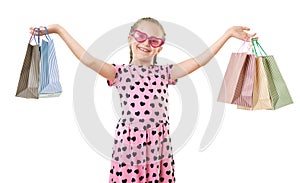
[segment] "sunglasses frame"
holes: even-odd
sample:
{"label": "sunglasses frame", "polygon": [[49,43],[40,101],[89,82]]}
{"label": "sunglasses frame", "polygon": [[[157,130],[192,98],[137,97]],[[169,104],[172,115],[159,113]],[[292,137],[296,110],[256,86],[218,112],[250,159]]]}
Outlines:
{"label": "sunglasses frame", "polygon": [[[156,48],[161,47],[164,43],[165,42],[164,39],[155,37],[156,36],[150,36],[150,38],[147,34],[136,29],[132,31],[131,36],[134,37],[134,38],[137,42],[142,43],[146,41],[147,39],[148,41],[148,43],[152,46],[150,47]],[[134,36],[136,32],[142,34],[146,36],[146,37],[147,38],[142,41],[138,41],[136,37]],[[153,39],[160,40],[161,42],[158,46],[154,46],[153,47],[152,42],[151,40]]]}

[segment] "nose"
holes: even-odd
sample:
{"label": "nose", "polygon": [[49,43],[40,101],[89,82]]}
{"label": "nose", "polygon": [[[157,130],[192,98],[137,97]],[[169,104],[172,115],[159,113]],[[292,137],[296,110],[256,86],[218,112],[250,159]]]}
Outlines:
{"label": "nose", "polygon": [[146,40],[142,43],[141,44],[146,47],[149,47],[150,49],[150,44],[148,39]]}

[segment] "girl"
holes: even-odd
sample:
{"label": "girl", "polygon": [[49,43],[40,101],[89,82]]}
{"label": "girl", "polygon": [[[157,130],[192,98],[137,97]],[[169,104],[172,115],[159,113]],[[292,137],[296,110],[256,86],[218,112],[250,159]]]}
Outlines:
{"label": "girl", "polygon": [[[122,110],[122,114],[116,126],[109,181],[111,183],[171,183],[175,182],[174,167],[174,162],[169,131],[168,100],[168,85],[176,83],[178,79],[196,70],[210,61],[215,54],[219,51],[229,38],[233,37],[242,40],[249,41],[256,34],[248,34],[249,28],[240,26],[234,26],[229,29],[208,49],[198,56],[175,64],[159,65],[156,60],[157,56],[162,50],[166,34],[162,26],[157,20],[148,17],[139,19],[131,28],[128,36],[128,40],[130,51],[130,63],[121,65],[110,64],[98,59],[87,53],[85,49],[61,26],[56,24],[47,26],[49,33],[56,33],[62,38],[73,53],[83,64],[92,69],[106,79],[109,86],[115,86],[119,93]],[[31,28],[31,32],[37,34],[35,28]],[[41,34],[45,34],[45,30],[42,30]]]}

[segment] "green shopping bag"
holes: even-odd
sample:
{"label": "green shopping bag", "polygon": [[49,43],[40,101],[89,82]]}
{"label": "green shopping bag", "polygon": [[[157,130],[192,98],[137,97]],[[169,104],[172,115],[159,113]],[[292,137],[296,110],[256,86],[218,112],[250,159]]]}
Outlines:
{"label": "green shopping bag", "polygon": [[[293,103],[292,99],[289,92],[286,84],[281,74],[274,58],[272,55],[267,55],[266,53],[256,38],[253,38],[252,41],[253,46],[253,50],[255,53],[257,57],[261,57],[262,63],[263,61],[264,69],[265,69],[268,82],[268,87],[271,100],[271,102],[273,110],[277,109],[279,108]],[[261,55],[261,56],[258,56],[257,50],[258,51],[259,51]]]}

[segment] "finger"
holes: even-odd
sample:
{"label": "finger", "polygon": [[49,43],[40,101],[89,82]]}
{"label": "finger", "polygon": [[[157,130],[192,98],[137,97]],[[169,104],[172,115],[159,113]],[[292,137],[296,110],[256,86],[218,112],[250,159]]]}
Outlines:
{"label": "finger", "polygon": [[251,39],[257,34],[255,33],[251,34],[247,34],[247,38],[248,37]]}
{"label": "finger", "polygon": [[243,26],[242,29],[248,31],[250,30],[250,28],[245,26]]}
{"label": "finger", "polygon": [[35,27],[30,27],[29,30],[30,30],[30,34],[34,34],[32,33],[37,34],[36,29]]}
{"label": "finger", "polygon": [[40,26],[39,29],[40,27],[41,34],[44,34],[42,35],[46,34],[46,30],[44,26]]}
{"label": "finger", "polygon": [[256,35],[256,32],[255,34],[251,34],[247,39],[249,41],[250,41],[255,38],[255,39],[259,39],[258,38]]}
{"label": "finger", "polygon": [[256,33],[254,33],[249,36],[253,37],[256,36]]}
{"label": "finger", "polygon": [[[36,35],[36,37],[39,33],[39,28],[37,27],[30,27],[30,33]],[[41,31],[40,29],[40,33],[41,35]]]}
{"label": "finger", "polygon": [[43,31],[44,29],[44,27],[43,26],[39,26],[40,31]]}
{"label": "finger", "polygon": [[245,41],[249,42],[251,40],[251,36],[250,35],[246,33],[245,37],[244,38]]}
{"label": "finger", "polygon": [[251,41],[251,37],[247,36],[246,37],[244,40],[247,42],[250,42]]}

